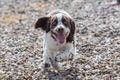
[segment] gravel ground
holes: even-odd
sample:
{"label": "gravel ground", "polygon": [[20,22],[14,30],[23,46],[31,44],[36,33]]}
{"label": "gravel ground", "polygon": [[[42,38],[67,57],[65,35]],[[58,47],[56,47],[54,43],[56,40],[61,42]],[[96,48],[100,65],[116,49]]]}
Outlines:
{"label": "gravel ground", "polygon": [[[0,0],[0,80],[120,80],[120,6],[114,6],[108,7],[110,6],[104,5],[108,2],[113,1],[111,0],[82,0],[84,1],[78,0],[27,0]],[[53,70],[49,71],[43,71],[43,69],[38,67],[42,61],[42,57],[43,49],[42,45],[43,39],[42,37],[43,33],[41,30],[36,30],[34,29],[34,25],[36,21],[39,17],[44,16],[49,12],[55,9],[63,9],[72,15],[76,22],[77,28],[76,34],[77,38],[77,51],[78,55],[77,55],[75,60],[71,62],[72,61],[63,62],[60,64],[64,66],[64,70],[63,70],[59,72]]]}

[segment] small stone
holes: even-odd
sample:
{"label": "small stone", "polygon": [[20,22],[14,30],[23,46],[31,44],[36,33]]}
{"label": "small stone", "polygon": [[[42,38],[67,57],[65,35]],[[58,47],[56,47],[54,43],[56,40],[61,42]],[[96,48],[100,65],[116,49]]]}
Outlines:
{"label": "small stone", "polygon": [[87,68],[87,70],[91,68],[90,65],[86,65],[85,68],[86,70]]}

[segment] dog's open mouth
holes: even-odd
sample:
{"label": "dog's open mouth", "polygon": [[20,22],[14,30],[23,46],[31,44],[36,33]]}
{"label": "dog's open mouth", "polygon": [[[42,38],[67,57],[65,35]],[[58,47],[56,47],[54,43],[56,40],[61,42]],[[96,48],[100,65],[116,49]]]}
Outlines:
{"label": "dog's open mouth", "polygon": [[63,43],[65,42],[68,35],[68,33],[54,33],[54,35],[57,41],[62,44]]}

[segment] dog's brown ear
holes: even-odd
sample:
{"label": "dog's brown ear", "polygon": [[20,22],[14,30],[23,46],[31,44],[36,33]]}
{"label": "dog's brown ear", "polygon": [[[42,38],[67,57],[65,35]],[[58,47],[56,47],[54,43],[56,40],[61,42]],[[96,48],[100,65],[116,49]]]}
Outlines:
{"label": "dog's brown ear", "polygon": [[47,29],[47,25],[48,23],[49,17],[42,17],[38,19],[35,25],[35,28],[41,28],[42,30],[46,30]]}
{"label": "dog's brown ear", "polygon": [[76,29],[75,23],[72,19],[70,22],[71,26],[71,30],[72,36],[74,34]]}
{"label": "dog's brown ear", "polygon": [[70,33],[67,39],[67,42],[71,42],[74,41],[74,36],[76,28],[75,23],[73,20],[70,20],[71,30],[70,28]]}

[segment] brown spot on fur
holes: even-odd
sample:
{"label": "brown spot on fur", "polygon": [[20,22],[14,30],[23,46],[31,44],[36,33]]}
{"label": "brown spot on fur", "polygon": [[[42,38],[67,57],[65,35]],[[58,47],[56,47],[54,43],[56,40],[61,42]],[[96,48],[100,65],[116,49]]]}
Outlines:
{"label": "brown spot on fur", "polygon": [[57,20],[57,17],[56,16],[52,16],[51,18],[50,16],[49,22],[52,23]]}
{"label": "brown spot on fur", "polygon": [[57,41],[55,37],[51,34],[51,37],[56,41]]}

